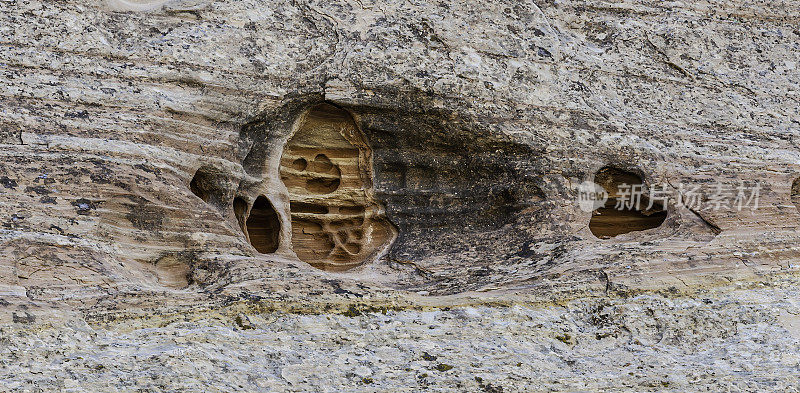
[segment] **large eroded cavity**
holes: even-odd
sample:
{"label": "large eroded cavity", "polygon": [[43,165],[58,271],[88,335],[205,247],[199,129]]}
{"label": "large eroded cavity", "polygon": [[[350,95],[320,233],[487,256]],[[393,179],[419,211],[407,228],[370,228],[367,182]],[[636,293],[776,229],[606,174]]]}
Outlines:
{"label": "large eroded cavity", "polygon": [[336,271],[353,268],[373,258],[387,247],[394,236],[393,229],[385,218],[383,210],[373,198],[372,185],[371,153],[360,131],[349,113],[331,105],[323,104],[311,109],[304,118],[295,133],[288,141],[281,158],[280,175],[289,192],[292,233],[292,248],[300,259],[320,269]]}

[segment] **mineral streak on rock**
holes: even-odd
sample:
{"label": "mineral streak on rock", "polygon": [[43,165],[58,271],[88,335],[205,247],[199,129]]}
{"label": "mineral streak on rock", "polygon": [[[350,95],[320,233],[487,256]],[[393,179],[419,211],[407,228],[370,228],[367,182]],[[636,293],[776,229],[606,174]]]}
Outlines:
{"label": "mineral streak on rock", "polygon": [[298,129],[288,141],[281,158],[280,175],[289,192],[292,232],[292,248],[300,259],[318,268],[335,271],[349,269],[363,263],[385,249],[394,236],[393,229],[384,216],[383,209],[373,197],[371,151],[362,134],[349,113],[328,103],[312,107],[304,116]]}

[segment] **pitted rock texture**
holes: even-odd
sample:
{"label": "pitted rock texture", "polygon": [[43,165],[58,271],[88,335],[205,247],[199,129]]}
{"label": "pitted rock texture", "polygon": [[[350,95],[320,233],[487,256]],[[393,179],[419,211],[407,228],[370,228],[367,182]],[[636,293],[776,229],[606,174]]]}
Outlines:
{"label": "pitted rock texture", "polygon": [[509,307],[466,306],[424,311],[413,310],[315,315],[288,314],[283,312],[185,315],[151,326],[147,319],[95,327],[77,319],[49,328],[27,328],[22,314],[16,326],[0,327],[4,345],[0,346],[0,391],[172,391],[195,392],[221,391],[340,392],[662,392],[796,392],[800,382],[796,369],[800,366],[800,307],[796,279],[789,287],[709,292],[695,298],[646,295],[625,299],[581,299],[548,306],[517,305]]}

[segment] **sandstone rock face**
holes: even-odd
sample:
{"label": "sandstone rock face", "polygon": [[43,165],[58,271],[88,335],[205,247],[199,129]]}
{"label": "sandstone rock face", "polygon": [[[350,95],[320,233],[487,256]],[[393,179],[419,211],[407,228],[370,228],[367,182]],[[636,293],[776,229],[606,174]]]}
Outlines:
{"label": "sandstone rock face", "polygon": [[[795,266],[799,215],[792,198],[797,172],[796,74],[797,52],[796,7],[769,3],[744,11],[734,5],[703,4],[658,6],[643,2],[442,4],[436,5],[293,2],[221,4],[201,1],[100,1],[80,3],[4,2],[3,97],[3,246],[12,256],[3,279],[9,291],[52,294],[74,285],[98,297],[133,287],[160,290],[158,261],[178,258],[187,266],[190,291],[257,278],[260,265],[347,271],[346,279],[443,294],[516,287],[548,290],[605,290],[610,280],[631,288],[657,288],[733,280]],[[637,175],[646,188],[663,185],[671,195],[658,212],[637,212],[599,232],[592,231],[593,212],[578,208],[576,185],[595,179],[603,168]],[[736,189],[745,186],[748,197],[759,183],[758,208],[735,209]],[[32,279],[18,272],[40,266],[62,280]],[[693,189],[701,195],[701,206],[679,204]],[[718,187],[732,197],[725,205],[713,206]],[[642,225],[624,228],[626,220],[642,220]]]}
{"label": "sandstone rock face", "polygon": [[[587,296],[630,296],[645,292],[694,296],[716,285],[771,285],[798,273],[800,233],[800,76],[800,3],[795,1],[657,2],[642,0],[439,2],[342,1],[66,0],[55,2],[12,0],[0,2],[0,305],[6,310],[0,321],[25,325],[60,316],[101,322],[126,317],[181,315],[186,309],[244,307],[255,313],[353,312],[524,302],[559,304],[563,299]],[[613,207],[626,197],[619,186],[639,181],[645,205],[619,212]],[[589,192],[608,199],[581,203],[583,184],[599,184]]]}

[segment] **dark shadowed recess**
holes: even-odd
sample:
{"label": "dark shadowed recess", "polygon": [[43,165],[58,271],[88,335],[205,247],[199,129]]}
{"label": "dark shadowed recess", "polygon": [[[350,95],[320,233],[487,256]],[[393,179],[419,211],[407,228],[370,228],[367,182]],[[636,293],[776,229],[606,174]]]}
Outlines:
{"label": "dark shadowed recess", "polygon": [[[373,155],[375,196],[386,207],[388,219],[398,228],[399,234],[388,256],[392,260],[417,260],[460,253],[462,258],[475,258],[483,261],[502,260],[507,253],[516,252],[529,235],[528,228],[535,228],[542,212],[537,209],[545,199],[535,162],[539,155],[528,145],[511,140],[499,132],[451,114],[428,112],[420,113],[361,107],[352,110],[357,114]],[[524,230],[511,229],[519,224]],[[482,234],[496,232],[490,238]]]}
{"label": "dark shadowed recess", "polygon": [[224,172],[207,164],[198,169],[190,182],[189,188],[193,194],[208,204],[224,210],[229,202],[234,190],[229,178]]}
{"label": "dark shadowed recess", "polygon": [[[542,175],[553,171],[543,147],[511,138],[503,119],[471,118],[448,110],[436,109],[422,95],[409,93],[408,97],[385,94],[378,105],[337,105],[351,114],[371,151],[372,165],[372,185],[374,197],[398,232],[397,237],[386,255],[386,260],[395,267],[410,261],[423,265],[458,259],[462,264],[449,270],[447,275],[462,277],[475,276],[476,283],[491,279],[491,268],[481,267],[500,263],[507,264],[519,259],[510,258],[539,236],[548,236],[565,224],[552,218],[559,201],[548,200],[543,190],[553,186],[543,180]],[[255,179],[264,175],[268,158],[282,153],[298,116],[322,102],[319,97],[303,96],[286,102],[283,106],[269,109],[242,128],[243,167]],[[283,169],[298,172],[325,173],[325,156],[299,155],[282,163]],[[315,203],[297,199],[291,207],[292,214],[331,214]],[[320,198],[333,197],[343,185],[311,183]],[[256,190],[257,186],[243,182],[239,191]],[[354,203],[340,203],[338,215]]]}
{"label": "dark shadowed recess", "polygon": [[279,216],[270,202],[265,196],[259,196],[254,203],[249,216],[246,221],[246,229],[251,244],[257,251],[263,254],[273,253],[277,250],[279,245],[280,225]]}

